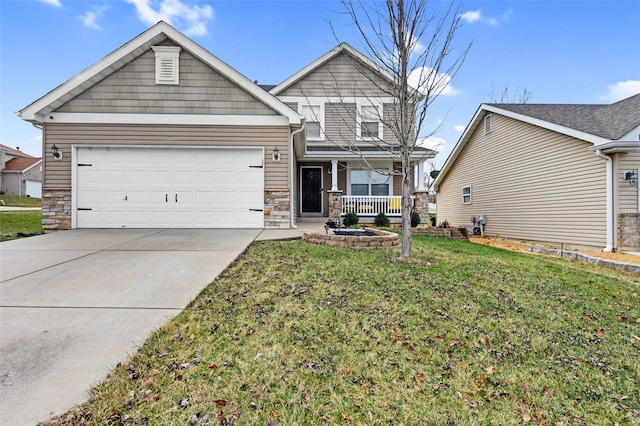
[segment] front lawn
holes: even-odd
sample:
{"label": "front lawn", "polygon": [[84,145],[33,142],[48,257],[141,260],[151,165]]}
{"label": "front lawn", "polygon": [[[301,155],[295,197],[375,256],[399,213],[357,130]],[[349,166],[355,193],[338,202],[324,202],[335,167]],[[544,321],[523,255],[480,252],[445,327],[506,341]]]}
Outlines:
{"label": "front lawn", "polygon": [[41,221],[41,211],[0,211],[0,241],[4,241],[31,235],[38,234],[43,232]]}
{"label": "front lawn", "polygon": [[90,401],[66,417],[74,424],[107,424],[368,425],[577,424],[640,424],[640,277],[560,259],[516,253],[480,245],[415,236],[413,262],[397,261],[395,251],[357,251],[313,245],[301,241],[256,243],[176,319],[156,332],[129,361],[117,367],[107,380],[92,391]]}
{"label": "front lawn", "polygon": [[41,198],[26,197],[11,195],[0,195],[0,200],[3,200],[6,206],[17,207],[41,207]]}

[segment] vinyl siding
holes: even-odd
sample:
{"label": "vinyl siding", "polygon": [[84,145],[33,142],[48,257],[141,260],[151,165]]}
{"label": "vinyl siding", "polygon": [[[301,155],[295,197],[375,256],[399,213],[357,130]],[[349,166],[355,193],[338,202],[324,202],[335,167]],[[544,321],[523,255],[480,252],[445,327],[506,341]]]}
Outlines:
{"label": "vinyl siding", "polygon": [[[63,160],[55,161],[50,154],[45,156],[44,187],[71,187],[71,146],[76,145],[109,145],[120,146],[133,145],[184,146],[218,146],[265,147],[265,189],[288,189],[289,151],[288,146],[289,130],[287,126],[189,126],[167,125],[163,126],[151,125],[95,125],[73,124],[46,124],[44,128],[45,144],[48,147],[55,143],[64,153]],[[274,146],[279,148],[281,155],[281,162],[273,162],[271,157]]]}
{"label": "vinyl siding", "polygon": [[637,174],[640,173],[640,153],[636,152],[632,152],[624,154],[618,154],[617,163],[617,174],[616,172],[618,191],[618,213],[637,213],[640,211],[640,207],[638,202],[639,192],[638,186],[631,186],[628,180],[624,180],[623,175],[625,171],[635,170]]}
{"label": "vinyl siding", "polygon": [[[437,192],[438,223],[447,220],[454,226],[470,226],[470,216],[485,214],[487,218],[485,229],[486,234],[509,238],[569,244],[579,246],[604,247],[606,243],[606,193],[605,162],[589,151],[589,143],[493,113],[493,132],[484,136],[484,126],[479,126],[471,137],[440,185]],[[472,185],[472,204],[462,205],[462,187]]]}
{"label": "vinyl siding", "polygon": [[159,85],[155,83],[155,53],[148,49],[144,54],[133,60],[66,103],[59,108],[57,112],[176,114],[250,115],[276,115],[277,113],[256,99],[229,80],[183,49],[180,53],[179,67],[180,71],[180,85]]}
{"label": "vinyl siding", "polygon": [[[319,96],[323,97],[348,96],[386,96],[380,88],[386,86],[388,82],[371,69],[359,62],[354,63],[355,59],[350,56],[338,55],[331,60],[327,62],[295,83],[279,94],[279,96]],[[372,77],[366,77],[363,72]]]}

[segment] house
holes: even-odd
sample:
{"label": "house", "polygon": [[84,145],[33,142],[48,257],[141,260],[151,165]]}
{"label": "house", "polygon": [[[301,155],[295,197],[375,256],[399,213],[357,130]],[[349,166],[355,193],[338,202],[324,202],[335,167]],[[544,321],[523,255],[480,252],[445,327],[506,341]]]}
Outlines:
{"label": "house", "polygon": [[0,191],[5,194],[41,198],[42,164],[41,158],[37,158],[29,155],[19,150],[0,144]]}
{"label": "house", "polygon": [[640,168],[640,94],[609,105],[516,104],[484,104],[480,106],[444,165],[434,183],[437,192],[438,222],[446,220],[452,225],[471,225],[472,218],[482,217],[484,234],[522,240],[544,242],[567,248],[640,251],[640,196],[638,184],[638,172]]}
{"label": "house", "polygon": [[[333,85],[366,83],[368,79],[348,68],[354,64],[343,59],[348,55],[368,67],[373,78],[387,78],[374,64],[353,49],[341,45],[279,85],[262,88],[164,22],[160,22],[17,113],[22,119],[43,127],[44,160],[43,217],[44,229],[150,227],[203,228],[292,228],[299,216],[323,216],[342,211],[347,204],[374,216],[381,208],[398,214],[399,182],[391,176],[397,156],[366,147],[367,134],[358,133],[365,125],[370,134],[385,132],[376,120],[363,123],[350,113],[376,104],[376,111],[391,114],[385,100],[370,90],[359,97],[353,93],[339,100],[327,90]],[[365,154],[359,157],[329,142],[337,134],[350,134],[343,142],[358,140]],[[342,198],[356,195],[364,198],[355,201]],[[333,195],[333,212],[329,208],[329,195]],[[369,160],[376,170],[363,166]],[[420,192],[415,207],[420,208]]]}

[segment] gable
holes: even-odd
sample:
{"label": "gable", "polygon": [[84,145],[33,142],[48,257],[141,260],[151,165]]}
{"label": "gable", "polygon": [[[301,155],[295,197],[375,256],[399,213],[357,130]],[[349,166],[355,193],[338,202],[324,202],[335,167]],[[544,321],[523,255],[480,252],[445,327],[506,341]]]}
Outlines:
{"label": "gable", "polygon": [[[156,84],[155,53],[151,48],[147,51],[95,84],[60,107],[54,112],[81,113],[135,113],[158,114],[198,114],[221,115],[278,115],[275,111],[259,101],[245,90],[185,50],[181,51],[179,57],[180,80],[178,85]],[[161,44],[166,46],[170,44],[165,42]]]}
{"label": "gable", "polygon": [[339,53],[317,67],[283,90],[276,94],[280,97],[288,96],[331,97],[354,97],[371,96],[378,97],[389,96],[379,87],[386,87],[391,83],[378,72],[353,55],[345,52]]}
{"label": "gable", "polygon": [[[82,122],[114,120],[114,114],[90,113],[85,109],[77,113],[58,112],[58,118],[48,114],[65,107],[74,110],[80,106],[70,102],[132,62],[145,56],[153,46],[163,45],[167,43],[181,47],[181,52],[188,52],[193,58],[185,56],[185,60],[196,58],[210,69],[203,74],[210,74],[213,70],[252,97],[251,102],[257,101],[265,106],[267,110],[261,109],[253,105],[247,107],[255,111],[260,110],[259,114],[270,112],[265,117],[271,122],[286,123],[298,126],[301,122],[301,117],[276,98],[260,88],[254,83],[209,52],[161,20],[155,25],[111,53],[21,110],[17,114],[24,120],[39,124],[50,122]],[[154,106],[156,100],[134,98],[138,107],[141,103],[145,105],[144,114],[118,114],[124,119],[132,123],[162,116],[158,114],[150,114],[148,108]],[[91,106],[95,108],[96,104],[101,108],[108,107],[109,102],[121,99],[111,97],[107,99],[95,99],[101,96],[109,97],[109,94],[97,95],[97,90],[86,93],[81,101],[92,101]],[[171,114],[173,121],[179,121],[186,117],[218,117],[207,112],[197,115],[190,109],[188,115]],[[193,108],[193,101],[182,98],[179,107],[185,108]],[[226,102],[236,93],[227,94],[228,87],[221,87]],[[198,100],[196,110],[201,111],[203,105],[210,109],[211,104],[207,105]],[[131,90],[124,83],[118,90]],[[237,112],[236,116],[241,117],[244,112]],[[118,113],[127,112],[119,108]],[[243,123],[242,119],[237,119],[237,123]],[[137,94],[135,90],[144,91],[143,89],[131,89]],[[142,87],[132,83],[132,87]],[[233,105],[226,107],[233,109]]]}

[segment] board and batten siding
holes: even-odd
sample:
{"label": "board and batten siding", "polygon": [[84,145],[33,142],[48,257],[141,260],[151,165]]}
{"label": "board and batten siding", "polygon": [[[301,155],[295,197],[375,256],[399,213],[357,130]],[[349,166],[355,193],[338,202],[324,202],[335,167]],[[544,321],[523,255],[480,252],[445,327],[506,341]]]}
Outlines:
{"label": "board and batten siding", "polygon": [[[285,126],[192,126],[170,125],[129,125],[89,124],[53,124],[49,123],[44,125],[45,147],[56,144],[63,153],[63,159],[59,161],[53,159],[52,155],[45,155],[44,175],[43,179],[45,188],[71,188],[71,147],[75,145],[118,146],[136,145],[143,146],[151,145],[167,147],[196,147],[200,146],[213,147],[264,147],[265,189],[289,189],[289,128]],[[279,162],[272,162],[272,151],[277,145],[282,157]]]}
{"label": "board and batten siding", "polygon": [[[603,248],[606,244],[606,163],[589,150],[589,143],[497,114],[493,114],[493,131],[485,136],[483,125],[477,128],[439,186],[437,194],[437,223],[447,220],[452,226],[469,226],[471,216],[486,214],[485,234],[501,237]],[[466,186],[472,186],[472,204],[462,204],[462,188]]]}
{"label": "board and batten siding", "polygon": [[640,173],[640,152],[628,152],[630,153],[617,154],[617,166],[618,206],[618,213],[637,213],[640,211],[639,196],[639,191],[638,186],[631,185],[629,180],[624,180],[623,172],[634,170],[638,173]]}
{"label": "board and batten siding", "polygon": [[377,97],[388,96],[380,88],[390,84],[374,71],[351,56],[339,54],[293,84],[277,96],[335,97],[358,96],[366,96]]}
{"label": "board and batten siding", "polygon": [[180,51],[179,68],[179,85],[155,84],[155,52],[150,49],[143,54],[106,77],[57,109],[56,112],[80,113],[133,113],[156,114],[202,114],[225,115],[276,115],[277,113],[185,50]]}

